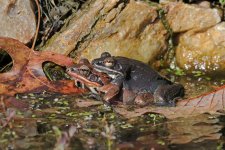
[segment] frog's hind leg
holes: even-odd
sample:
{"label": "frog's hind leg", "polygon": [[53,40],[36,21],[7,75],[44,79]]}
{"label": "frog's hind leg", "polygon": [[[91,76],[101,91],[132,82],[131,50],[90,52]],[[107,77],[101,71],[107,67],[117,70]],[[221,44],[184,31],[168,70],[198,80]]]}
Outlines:
{"label": "frog's hind leg", "polygon": [[136,94],[130,90],[126,89],[123,89],[122,98],[123,104],[126,105],[133,105],[134,104],[134,100],[136,96]]}
{"label": "frog's hind leg", "polygon": [[142,107],[146,106],[150,104],[154,103],[154,98],[152,94],[150,93],[142,93],[140,94],[135,98],[134,103],[139,106]]}
{"label": "frog's hind leg", "polygon": [[154,93],[154,101],[155,105],[160,106],[176,106],[176,99],[184,96],[184,89],[183,85],[179,84],[173,84],[171,85],[162,85],[157,88]]}

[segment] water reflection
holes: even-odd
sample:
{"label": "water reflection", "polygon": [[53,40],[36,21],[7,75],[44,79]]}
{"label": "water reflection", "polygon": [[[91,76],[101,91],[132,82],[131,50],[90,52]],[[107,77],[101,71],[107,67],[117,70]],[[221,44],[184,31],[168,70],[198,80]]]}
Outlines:
{"label": "water reflection", "polygon": [[[115,127],[115,132],[112,134],[115,135],[116,139],[111,141],[113,143],[111,149],[123,150],[127,149],[131,150],[142,149],[153,149],[157,150],[170,149],[175,150],[184,149],[191,150],[200,149],[207,150],[214,149],[222,150],[223,148],[225,125],[225,117],[213,115],[205,114],[194,117],[186,118],[179,118],[172,120],[167,120],[157,115],[149,114],[133,119],[127,120],[114,113],[113,110],[103,105],[94,106],[85,108],[80,108],[74,104],[76,100],[72,97],[66,96],[62,97],[56,96],[60,100],[54,101],[53,95],[47,96],[45,95],[44,99],[32,99],[32,103],[38,103],[39,109],[25,114],[16,116],[19,118],[13,120],[11,128],[0,128],[0,149],[53,149],[56,143],[57,137],[51,127],[56,126],[62,131],[67,131],[70,125],[76,126],[78,132],[70,139],[69,149],[103,149],[101,150],[108,149],[107,138],[101,134],[106,131],[105,128],[106,123]],[[33,104],[34,108],[38,105]],[[37,116],[34,118],[31,116]]]}
{"label": "water reflection", "polygon": [[217,149],[217,147],[221,146],[221,142],[223,144],[220,140],[223,136],[222,132],[221,132],[224,128],[224,126],[221,121],[221,116],[214,116],[206,114],[203,114],[198,116],[189,118],[181,118],[167,122],[168,126],[167,126],[169,134],[168,139],[170,142],[170,148],[173,149],[189,149],[187,150],[194,149],[207,149],[205,150],[213,149],[213,150]]}

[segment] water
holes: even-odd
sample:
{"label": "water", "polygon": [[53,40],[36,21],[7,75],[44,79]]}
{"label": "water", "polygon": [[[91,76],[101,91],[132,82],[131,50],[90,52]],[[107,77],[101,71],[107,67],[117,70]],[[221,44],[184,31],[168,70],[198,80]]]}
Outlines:
{"label": "water", "polygon": [[[67,146],[67,149],[103,149],[116,149],[120,150],[129,149],[172,149],[176,150],[182,149],[193,150],[198,149],[205,150],[218,150],[223,149],[224,141],[225,117],[222,115],[217,115],[203,114],[198,116],[187,118],[180,118],[169,120],[162,116],[155,114],[148,114],[132,119],[126,119],[114,112],[112,108],[99,101],[90,100],[87,96],[71,96],[48,93],[44,93],[21,95],[16,96],[20,99],[29,102],[31,108],[26,111],[17,111],[13,118],[9,120],[6,127],[0,129],[0,149],[14,149],[18,150],[23,149],[52,149]],[[174,80],[184,84],[186,89],[186,97],[195,96],[209,91],[221,85],[221,82],[208,80],[202,77],[194,78],[184,76],[182,77],[174,77]],[[14,109],[8,109],[0,113],[1,118],[5,123]],[[71,128],[76,130],[72,137],[68,136]]]}
{"label": "water", "polygon": [[[69,149],[141,149],[195,149],[222,149],[224,143],[223,139],[224,124],[225,117],[223,116],[205,114],[189,118],[180,118],[173,120],[168,120],[162,116],[154,114],[149,114],[136,118],[128,120],[121,117],[113,112],[113,109],[100,103],[95,106],[79,108],[77,105],[83,98],[75,96],[63,96],[51,94],[30,94],[32,95],[20,96],[21,99],[30,101],[33,110],[22,112],[17,111],[17,113],[10,122],[7,127],[0,129],[0,149],[53,149],[56,145],[57,139],[59,139],[59,135],[53,128],[57,127],[60,133],[68,130],[70,126],[74,126],[76,131],[73,137],[69,138],[68,145]],[[4,114],[9,112],[3,112],[1,117],[4,118]]]}

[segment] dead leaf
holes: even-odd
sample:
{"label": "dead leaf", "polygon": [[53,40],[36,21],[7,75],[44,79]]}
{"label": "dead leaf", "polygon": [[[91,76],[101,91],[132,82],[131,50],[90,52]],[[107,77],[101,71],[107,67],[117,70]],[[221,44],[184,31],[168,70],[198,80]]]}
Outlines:
{"label": "dead leaf", "polygon": [[121,105],[117,106],[114,108],[116,112],[123,116],[127,118],[131,118],[140,116],[147,113],[156,113],[161,114],[168,118],[168,119],[172,119],[182,117],[189,117],[194,116],[205,113],[215,114],[219,114],[218,110],[221,110],[225,108],[225,94],[224,89],[225,91],[225,86],[223,86],[218,89],[217,90],[210,93],[199,96],[200,97],[190,99],[182,100],[178,102],[176,107],[151,107],[137,108],[131,111],[129,111],[126,107]]}
{"label": "dead leaf", "polygon": [[89,99],[77,99],[74,105],[80,107],[89,107],[103,104],[103,102],[102,101],[98,101]]}
{"label": "dead leaf", "polygon": [[19,100],[14,97],[10,96],[2,96],[4,95],[0,96],[1,103],[0,104],[0,110],[4,110],[4,109],[9,107],[13,107],[17,108],[21,110],[24,110],[29,108],[29,104],[27,102]]}
{"label": "dead leaf", "polygon": [[51,82],[47,79],[44,73],[42,68],[42,64],[47,61],[51,61],[57,64],[64,66],[69,66],[73,65],[72,59],[63,55],[50,52],[37,52],[33,51],[27,47],[22,43],[16,40],[8,38],[0,38],[0,48],[6,51],[11,57],[13,61],[13,66],[11,70],[7,72],[0,74],[0,95],[10,95],[12,96],[17,93],[38,92],[45,91],[43,90],[56,92],[66,94],[77,94],[85,92],[83,89],[80,89],[75,86],[74,85],[73,81],[67,80],[61,81],[63,80]]}

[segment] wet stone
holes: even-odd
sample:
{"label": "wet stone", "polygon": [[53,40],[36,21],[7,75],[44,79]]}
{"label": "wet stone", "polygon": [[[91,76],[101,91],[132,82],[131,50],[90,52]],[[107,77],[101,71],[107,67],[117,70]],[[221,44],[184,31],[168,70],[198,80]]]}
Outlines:
{"label": "wet stone", "polygon": [[221,22],[215,26],[203,32],[199,32],[195,33],[191,32],[187,32],[183,34],[179,37],[179,41],[180,41],[176,50],[176,59],[179,66],[184,69],[189,71],[194,70],[200,70],[211,73],[222,72],[225,70],[225,22]]}

